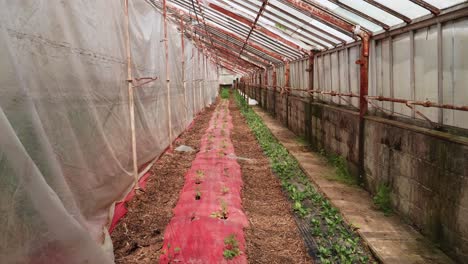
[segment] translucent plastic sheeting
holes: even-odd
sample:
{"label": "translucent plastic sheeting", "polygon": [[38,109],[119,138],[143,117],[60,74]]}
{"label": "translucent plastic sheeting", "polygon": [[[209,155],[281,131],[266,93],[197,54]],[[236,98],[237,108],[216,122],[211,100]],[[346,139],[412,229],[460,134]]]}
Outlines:
{"label": "translucent plastic sheeting", "polygon": [[[467,105],[468,101],[466,90],[466,83],[468,83],[468,65],[462,54],[468,54],[467,44],[468,36],[466,29],[468,25],[468,19],[464,18],[458,20],[441,24],[440,31],[437,25],[417,30],[412,33],[408,33],[389,39],[384,39],[372,42],[370,53],[369,95],[391,97],[401,99],[423,101],[427,100],[444,104]],[[468,128],[468,113],[461,111],[447,109],[441,110],[437,108],[428,108],[416,106],[417,110],[434,122],[457,127]],[[404,104],[400,103],[382,102],[374,101],[375,104],[391,113],[412,118],[423,119]],[[439,65],[438,56],[439,51],[442,60]],[[438,42],[439,33],[441,39],[439,48]]]}
{"label": "translucent plastic sheeting", "polygon": [[[333,52],[314,57],[314,90],[325,91],[332,91],[344,93],[352,93],[359,96],[360,78],[360,66],[354,62],[359,59],[360,53],[360,46],[354,46]],[[343,105],[351,105],[355,107],[359,107],[359,98],[353,97],[354,98],[346,97],[340,98],[336,96],[318,94],[314,94],[315,97],[326,102],[331,102]]]}
{"label": "translucent plastic sheeting", "polygon": [[[112,247],[107,230],[112,214],[113,203],[123,198],[132,186],[132,165],[129,105],[126,77],[125,14],[123,0],[91,4],[87,1],[2,1],[2,6],[9,6],[0,11],[0,53],[2,57],[0,73],[0,227],[0,259],[5,263],[113,263]],[[158,77],[157,81],[135,88],[135,115],[138,165],[142,165],[158,156],[169,145],[167,119],[168,102],[166,97],[162,16],[144,0],[131,0],[129,8],[132,67],[135,78]],[[214,100],[217,92],[217,79],[216,68],[200,54],[194,59],[190,52],[194,47],[186,40],[186,78],[183,78],[181,70],[180,34],[174,26],[169,25],[170,92],[172,115],[172,135],[177,136],[192,119],[192,115]],[[186,90],[188,111],[184,105],[183,79],[187,81]],[[196,101],[192,101],[195,93],[200,94]]]}

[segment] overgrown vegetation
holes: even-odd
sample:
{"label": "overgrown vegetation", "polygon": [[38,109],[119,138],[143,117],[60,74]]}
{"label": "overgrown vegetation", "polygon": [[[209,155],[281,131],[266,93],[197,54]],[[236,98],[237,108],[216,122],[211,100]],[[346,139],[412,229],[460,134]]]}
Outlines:
{"label": "overgrown vegetation", "polygon": [[380,184],[377,189],[377,193],[376,194],[373,198],[374,203],[378,208],[380,210],[384,212],[384,214],[388,216],[392,213],[392,209],[390,195],[391,191],[389,186],[384,184]]}
{"label": "overgrown vegetation", "polygon": [[222,88],[220,93],[220,97],[224,99],[228,99],[230,96],[230,89],[226,88]]}
{"label": "overgrown vegetation", "polygon": [[319,153],[326,158],[329,164],[335,168],[335,173],[330,175],[325,176],[330,180],[334,180],[350,185],[358,185],[358,181],[357,178],[353,177],[350,173],[347,166],[347,162],[345,158],[339,155],[334,154],[330,153],[326,153],[325,150],[321,149]]}
{"label": "overgrown vegetation", "polygon": [[322,263],[367,263],[371,262],[367,251],[359,236],[344,222],[338,210],[326,199],[318,192],[314,188],[307,177],[301,169],[298,163],[278,141],[274,137],[269,130],[263,123],[261,119],[247,104],[240,94],[236,93],[235,98],[243,115],[256,137],[260,145],[270,160],[273,171],[277,174],[281,181],[282,186],[293,202],[293,208],[296,214],[310,223],[310,227],[318,247],[318,256]]}
{"label": "overgrown vegetation", "polygon": [[240,251],[239,244],[234,234],[232,234],[230,235],[224,239],[225,249],[224,247],[223,255],[225,259],[231,260],[236,257],[240,255],[242,252]]}

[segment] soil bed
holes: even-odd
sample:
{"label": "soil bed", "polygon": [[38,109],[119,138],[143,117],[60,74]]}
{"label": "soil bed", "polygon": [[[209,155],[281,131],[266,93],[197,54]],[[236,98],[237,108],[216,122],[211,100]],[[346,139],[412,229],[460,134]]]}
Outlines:
{"label": "soil bed", "polygon": [[215,106],[211,106],[199,115],[191,128],[183,133],[177,141],[175,145],[188,145],[196,150],[191,153],[179,152],[167,153],[162,156],[152,168],[152,174],[148,180],[145,193],[137,196],[127,204],[128,213],[118,224],[111,236],[114,245],[115,263],[157,263],[162,250],[164,230],[173,216],[172,210],[175,206],[178,200],[180,192],[184,184],[184,176],[186,172],[190,167],[199,149],[200,141],[206,130]]}
{"label": "soil bed", "polygon": [[239,158],[238,163],[240,164],[244,183],[242,194],[243,207],[249,220],[249,227],[245,230],[247,254],[249,263],[312,263],[311,259],[308,254],[293,217],[291,206],[282,192],[280,181],[272,173],[269,160],[264,154],[256,139],[234,101],[231,97],[230,104],[230,110],[234,128],[231,135],[236,154]]}

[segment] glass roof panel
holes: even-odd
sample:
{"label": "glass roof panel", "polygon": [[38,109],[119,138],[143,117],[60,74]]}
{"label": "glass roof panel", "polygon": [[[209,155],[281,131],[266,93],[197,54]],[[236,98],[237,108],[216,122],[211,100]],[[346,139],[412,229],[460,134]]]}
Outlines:
{"label": "glass roof panel", "polygon": [[341,0],[339,1],[351,7],[384,23],[390,26],[393,26],[399,24],[403,22],[402,20],[387,13],[379,8],[372,5],[364,1],[360,0]]}
{"label": "glass roof panel", "polygon": [[440,9],[444,9],[450,7],[464,2],[468,2],[468,1],[464,0],[429,0],[425,0],[425,1],[434,6]]}
{"label": "glass roof panel", "polygon": [[269,3],[282,9],[286,12],[292,15],[302,19],[306,21],[310,24],[322,29],[345,40],[345,41],[350,42],[354,39],[330,27],[325,24],[314,19],[312,17],[305,14],[280,2],[277,0],[270,0]]}
{"label": "glass roof panel", "polygon": [[375,1],[380,3],[412,19],[413,19],[424,16],[430,14],[430,11],[421,7],[418,5],[408,0],[375,0]]}
{"label": "glass roof panel", "polygon": [[381,27],[355,14],[339,6],[338,5],[327,0],[316,0],[313,2],[315,2],[326,8],[330,11],[348,20],[353,22],[354,24],[358,24],[365,28],[369,29],[370,31],[375,32],[383,29]]}

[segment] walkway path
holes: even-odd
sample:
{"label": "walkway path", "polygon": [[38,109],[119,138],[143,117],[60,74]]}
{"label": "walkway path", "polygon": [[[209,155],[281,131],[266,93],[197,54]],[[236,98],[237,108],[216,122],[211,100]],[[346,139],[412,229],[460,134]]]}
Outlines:
{"label": "walkway path", "polygon": [[174,210],[174,216],[164,232],[164,239],[163,254],[160,259],[160,263],[248,263],[245,253],[245,242],[243,230],[249,223],[241,207],[241,194],[242,183],[240,167],[236,160],[229,157],[235,153],[230,137],[232,122],[228,107],[228,100],[222,100],[214,112],[207,130],[201,141],[200,151],[193,162],[192,166],[185,176],[185,184],[181,192],[179,200]]}
{"label": "walkway path", "polygon": [[370,195],[364,190],[358,187],[349,186],[339,182],[328,180],[323,176],[334,172],[319,155],[305,150],[305,145],[297,140],[297,136],[259,107],[253,107],[255,112],[262,118],[265,124],[273,134],[288,150],[298,161],[304,171],[316,186],[341,212],[347,222],[358,228],[357,233],[364,239],[378,259],[384,263],[442,263],[446,264],[453,263],[443,252],[431,244],[419,233],[396,216],[387,217],[382,212],[375,210]]}

